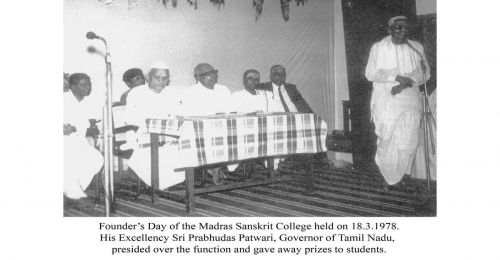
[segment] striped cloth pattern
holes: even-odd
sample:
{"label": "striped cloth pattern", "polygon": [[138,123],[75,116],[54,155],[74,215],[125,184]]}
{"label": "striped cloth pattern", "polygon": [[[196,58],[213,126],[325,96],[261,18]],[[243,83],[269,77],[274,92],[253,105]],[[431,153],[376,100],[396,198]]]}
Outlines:
{"label": "striped cloth pattern", "polygon": [[229,115],[198,117],[188,117],[181,119],[146,119],[146,128],[149,133],[156,133],[162,135],[179,136],[179,148],[183,162],[179,163],[184,167],[193,167],[224,162],[230,162],[262,157],[287,155],[294,154],[326,152],[326,146],[327,124],[316,114],[280,113],[279,114],[239,115]]}

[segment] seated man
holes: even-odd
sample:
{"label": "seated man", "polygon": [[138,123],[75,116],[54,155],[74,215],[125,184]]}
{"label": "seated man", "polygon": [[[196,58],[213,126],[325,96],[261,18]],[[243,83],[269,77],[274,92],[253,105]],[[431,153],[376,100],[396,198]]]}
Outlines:
{"label": "seated man", "polygon": [[292,84],[285,83],[286,77],[286,72],[285,68],[281,65],[275,65],[271,67],[270,74],[270,82],[263,83],[257,86],[256,90],[261,91],[266,97],[270,101],[274,101],[274,105],[275,103],[282,104],[277,106],[273,105],[269,106],[269,112],[290,112],[309,113],[313,113],[311,108],[301,95],[296,86]]}
{"label": "seated man", "polygon": [[267,104],[266,99],[264,95],[260,95],[255,88],[259,84],[260,80],[260,76],[259,71],[252,69],[246,71],[243,75],[243,81],[244,89],[233,94],[232,97],[233,106],[232,111],[244,113],[249,113],[258,111],[263,112],[267,112]]}
{"label": "seated man", "polygon": [[217,84],[218,80],[218,71],[213,68],[209,63],[200,63],[195,67],[194,74],[196,84],[187,89],[184,94],[183,105],[183,113],[187,116],[193,116],[214,115],[218,113],[229,113],[231,109],[231,105],[230,101],[231,97],[231,93],[227,87]]}
{"label": "seated man", "polygon": [[[148,76],[148,84],[139,86],[132,89],[127,97],[127,125],[135,125],[139,127],[136,135],[128,135],[127,146],[135,150],[129,160],[129,166],[145,184],[151,185],[151,161],[150,157],[151,153],[149,146],[142,147],[142,144],[149,144],[149,136],[146,132],[145,120],[148,118],[160,119],[174,117],[180,114],[180,103],[179,95],[169,87],[169,70],[166,64],[161,61],[152,63]],[[159,148],[159,188],[164,189],[184,181],[184,172],[175,172],[178,153],[177,139],[166,137],[165,144]],[[122,146],[122,150],[126,149]]]}
{"label": "seated man", "polygon": [[124,73],[122,78],[124,83],[126,84],[129,89],[122,94],[120,100],[121,101],[115,105],[125,105],[127,96],[132,89],[138,86],[144,85],[145,83],[145,78],[143,73],[141,69],[137,68],[131,68],[133,69],[129,69]]}
{"label": "seated man", "polygon": [[[286,77],[286,69],[281,65],[275,65],[271,67],[270,74],[270,82],[257,85],[257,90],[263,93],[268,101],[268,112],[288,112],[313,113],[313,112],[309,105],[303,98],[295,85],[287,83],[285,83]],[[273,169],[276,170],[281,159],[277,157],[274,161]]]}
{"label": "seated man", "polygon": [[[194,76],[196,80],[196,84],[189,88],[184,94],[183,105],[184,115],[189,116],[195,116],[214,115],[220,113],[229,113],[232,105],[231,101],[231,92],[224,85],[217,84],[218,78],[218,71],[213,68],[209,63],[199,63],[194,70]],[[207,170],[212,177],[214,184],[220,184],[219,179],[225,175],[221,172],[222,167],[215,167]],[[238,164],[227,166],[232,170],[237,167]]]}
{"label": "seated man", "polygon": [[94,148],[86,138],[87,128],[101,116],[99,107],[89,103],[86,97],[90,95],[92,89],[90,78],[87,74],[81,73],[74,73],[68,79],[69,87],[69,91],[64,94],[64,121],[63,125],[64,143],[64,191],[65,201],[72,200],[79,200],[87,197],[85,191],[95,174],[99,172],[103,164],[103,157],[99,151]]}

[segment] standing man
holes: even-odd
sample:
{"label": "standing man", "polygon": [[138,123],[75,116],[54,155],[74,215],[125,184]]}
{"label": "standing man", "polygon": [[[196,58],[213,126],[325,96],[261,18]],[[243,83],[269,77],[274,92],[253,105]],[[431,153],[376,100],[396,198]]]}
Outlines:
{"label": "standing man", "polygon": [[[285,82],[286,78],[286,71],[283,65],[275,65],[271,67],[270,74],[270,80],[272,81],[260,85],[255,89],[262,90],[268,101],[269,112],[290,112],[309,113],[313,113],[311,108],[301,95],[296,86]],[[276,102],[279,106],[275,106]]]}
{"label": "standing man", "polygon": [[267,104],[266,99],[264,95],[260,95],[256,88],[260,82],[260,75],[258,71],[253,69],[251,69],[244,72],[243,77],[243,81],[244,89],[233,94],[232,97],[233,109],[231,110],[244,113],[249,113],[257,111],[267,112]]}
{"label": "standing man", "polygon": [[407,39],[408,32],[407,27],[407,18],[403,16],[395,16],[388,21],[388,28],[389,36],[374,44],[371,49],[365,75],[368,80],[373,82],[373,89],[371,101],[371,116],[375,126],[375,132],[377,136],[377,149],[375,160],[385,180],[384,190],[388,190],[389,186],[401,182],[405,175],[410,175],[419,139],[419,130],[422,112],[422,105],[419,87],[430,78],[429,67],[425,58],[423,46],[418,42]]}

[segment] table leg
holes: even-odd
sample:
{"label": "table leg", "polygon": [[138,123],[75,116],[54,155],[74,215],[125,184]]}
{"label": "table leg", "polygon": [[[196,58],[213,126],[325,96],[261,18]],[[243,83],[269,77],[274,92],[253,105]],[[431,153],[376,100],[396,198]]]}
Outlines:
{"label": "table leg", "polygon": [[159,190],[159,135],[155,133],[151,133],[150,136],[151,159],[151,197],[152,203],[156,203],[155,202],[158,198],[157,193],[156,195],[155,191]]}
{"label": "table leg", "polygon": [[315,162],[314,157],[308,159],[305,166],[306,172],[306,193],[312,193],[314,190],[313,182],[314,166]]}
{"label": "table leg", "polygon": [[195,202],[194,175],[194,168],[190,167],[190,168],[185,169],[185,194],[186,212],[188,215],[192,214],[195,210]]}
{"label": "table leg", "polygon": [[276,176],[276,170],[278,169],[274,169],[274,158],[272,157],[268,158],[267,161],[268,167],[266,168],[270,169],[269,174],[269,178],[272,178]]}

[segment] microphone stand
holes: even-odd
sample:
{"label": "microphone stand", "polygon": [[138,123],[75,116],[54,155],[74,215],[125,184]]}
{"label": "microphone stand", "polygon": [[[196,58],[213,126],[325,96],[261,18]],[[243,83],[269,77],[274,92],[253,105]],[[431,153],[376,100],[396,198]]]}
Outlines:
{"label": "microphone stand", "polygon": [[436,122],[429,105],[429,101],[427,88],[426,81],[426,72],[427,68],[425,65],[425,57],[413,46],[407,41],[408,46],[413,50],[420,56],[421,60],[420,64],[422,71],[422,78],[424,86],[424,92],[422,93],[423,107],[423,112],[421,122],[421,127],[423,124],[424,136],[424,153],[426,170],[427,192],[431,191],[430,190],[430,178],[431,180],[430,171],[430,166],[429,144],[429,136],[430,138],[430,145],[432,150],[432,154],[435,154],[434,133],[433,135],[432,125],[437,126]]}
{"label": "microphone stand", "polygon": [[430,138],[430,145],[432,149],[432,154],[435,154],[435,150],[434,137],[432,127],[432,123],[436,128],[436,122],[433,115],[429,105],[429,101],[427,87],[425,79],[426,69],[425,65],[421,64],[423,74],[422,76],[424,81],[424,93],[422,93],[423,104],[424,110],[422,116],[421,123],[424,127],[424,149],[426,169],[427,188],[427,192],[431,191],[430,190],[430,178],[431,180],[430,171],[430,162],[429,148],[428,146]]}
{"label": "microphone stand", "polygon": [[105,60],[106,66],[105,81],[106,85],[105,96],[105,105],[103,108],[103,123],[104,161],[104,180],[105,202],[105,207],[106,217],[109,217],[111,212],[114,211],[114,180],[113,141],[113,134],[112,95],[112,75],[111,58],[108,46],[106,40],[100,37],[98,38],[104,42],[106,51]]}
{"label": "microphone stand", "polygon": [[106,107],[105,112],[106,117],[104,122],[106,126],[104,129],[105,141],[106,147],[105,152],[107,156],[107,166],[105,165],[107,172],[107,174],[105,170],[105,187],[108,189],[105,191],[107,196],[106,203],[106,216],[109,217],[110,211],[114,211],[114,204],[115,200],[114,195],[114,177],[113,142],[113,124],[112,103],[113,105],[112,96],[112,76],[111,58],[109,50],[106,41],[103,39],[106,49],[106,54],[105,58],[106,66]]}

